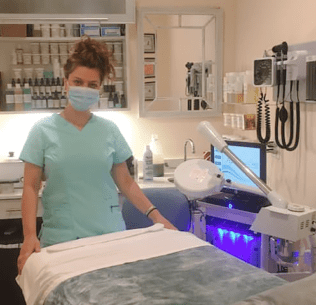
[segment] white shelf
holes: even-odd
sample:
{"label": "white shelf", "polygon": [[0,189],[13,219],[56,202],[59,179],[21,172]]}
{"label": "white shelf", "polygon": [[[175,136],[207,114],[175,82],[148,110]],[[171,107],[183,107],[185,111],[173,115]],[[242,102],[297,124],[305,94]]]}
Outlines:
{"label": "white shelf", "polygon": [[[43,37],[0,37],[0,41],[6,42],[25,41],[32,42],[49,41],[53,42],[62,41],[76,41],[81,39],[81,37],[51,37],[47,38]],[[121,40],[119,41],[125,40],[125,36],[104,36],[100,37],[91,37],[92,39],[101,40],[107,40],[112,41]]]}

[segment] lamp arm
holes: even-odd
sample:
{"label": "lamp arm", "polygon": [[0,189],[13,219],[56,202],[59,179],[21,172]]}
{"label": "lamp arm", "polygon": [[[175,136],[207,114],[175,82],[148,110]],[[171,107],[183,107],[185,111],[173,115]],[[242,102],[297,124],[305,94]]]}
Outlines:
{"label": "lamp arm", "polygon": [[287,208],[288,202],[284,199],[278,194],[274,191],[263,181],[248,167],[229,149],[227,144],[222,137],[218,134],[216,130],[208,121],[203,121],[198,125],[197,130],[205,136],[209,140],[211,144],[226,155],[249,179],[265,194],[273,206],[280,208]]}

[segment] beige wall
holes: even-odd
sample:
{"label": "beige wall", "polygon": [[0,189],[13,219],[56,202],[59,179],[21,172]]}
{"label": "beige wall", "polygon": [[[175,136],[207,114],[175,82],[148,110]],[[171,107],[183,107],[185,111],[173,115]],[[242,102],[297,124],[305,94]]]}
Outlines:
{"label": "beige wall", "polygon": [[[145,0],[137,0],[137,6],[169,6],[171,2],[173,6],[210,6],[224,8],[224,72],[237,71],[244,71],[252,68],[253,60],[262,56],[265,49],[270,49],[273,45],[286,41],[290,44],[294,44],[316,40],[315,1],[311,0],[298,1],[294,0],[228,0],[224,1],[206,0]],[[137,54],[136,25],[129,27],[130,43],[129,53],[130,59],[130,93],[131,111],[126,112],[103,114],[114,120],[118,124],[131,146],[136,157],[140,158],[142,154],[144,145],[149,142],[152,133],[157,133],[161,141],[167,158],[183,157],[183,146],[185,139],[191,138],[195,141],[197,148],[197,155],[201,156],[203,150],[208,149],[209,145],[195,130],[199,119],[150,119],[138,118]],[[316,164],[315,160],[316,152],[316,122],[315,117],[316,105],[303,105],[301,143],[297,151],[291,153],[282,151],[275,157],[269,155],[268,178],[269,184],[288,200],[316,207]],[[0,119],[0,155],[9,150],[20,151],[29,129],[40,116],[30,115],[15,115],[1,114]],[[220,132],[235,133],[235,130],[223,130],[221,117],[211,119]],[[255,139],[255,132],[242,132],[241,135]]]}
{"label": "beige wall", "polygon": [[[236,71],[244,71],[248,69],[252,69],[252,63],[254,59],[262,57],[264,49],[270,49],[275,45],[285,41],[290,45],[302,43],[316,40],[315,0],[305,0],[301,1],[293,0],[239,0],[235,2],[236,4],[236,22],[235,53],[234,57]],[[288,200],[298,203],[316,207],[316,125],[315,118],[316,104],[314,105],[303,105],[302,120],[301,142],[298,149],[293,152],[282,152],[276,157],[269,156],[269,166],[268,170],[269,184]],[[251,137],[255,138],[255,133],[252,133]],[[271,125],[274,127],[274,120]],[[273,108],[273,114],[276,108]]]}
{"label": "beige wall", "polygon": [[[137,40],[136,25],[131,25],[129,29],[130,43],[129,51],[130,61],[130,87],[129,100],[131,104],[131,111],[103,113],[97,113],[112,119],[118,124],[137,158],[141,158],[143,153],[144,145],[149,143],[151,139],[151,134],[156,133],[161,141],[163,146],[164,152],[166,158],[178,158],[183,157],[183,149],[184,143],[187,138],[192,138],[197,146],[197,156],[201,157],[203,150],[209,149],[209,145],[196,131],[196,127],[200,119],[172,119],[168,118],[164,119],[150,119],[138,118],[138,103],[139,101],[137,79],[139,69],[137,66]],[[164,0],[142,0],[137,2],[137,6],[170,6],[170,2],[174,6],[202,6],[223,7],[225,23],[224,30],[225,39],[224,46],[224,69],[227,71],[234,69],[234,35],[235,11],[234,0],[227,1],[203,0],[187,1],[189,0],[173,0],[172,2]],[[19,153],[30,128],[36,120],[44,115],[18,115],[0,114],[0,154],[6,154],[10,149]],[[221,131],[222,129],[221,118],[211,118]]]}

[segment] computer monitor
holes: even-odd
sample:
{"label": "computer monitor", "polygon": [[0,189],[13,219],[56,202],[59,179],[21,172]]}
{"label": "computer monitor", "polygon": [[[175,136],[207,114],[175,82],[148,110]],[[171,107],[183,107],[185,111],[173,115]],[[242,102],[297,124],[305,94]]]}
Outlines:
{"label": "computer monitor", "polygon": [[[230,150],[263,181],[266,182],[266,177],[267,173],[266,166],[266,147],[264,144],[253,142],[238,141],[226,140],[227,143]],[[229,179],[233,182],[244,184],[251,186],[256,186],[225,154],[220,152],[215,148],[211,144],[211,160],[220,170],[224,175],[225,179]]]}

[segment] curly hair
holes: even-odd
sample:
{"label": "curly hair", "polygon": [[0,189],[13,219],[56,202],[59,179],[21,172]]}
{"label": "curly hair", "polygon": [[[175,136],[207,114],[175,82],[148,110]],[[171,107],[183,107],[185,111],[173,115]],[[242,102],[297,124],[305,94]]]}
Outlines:
{"label": "curly hair", "polygon": [[69,76],[78,66],[83,66],[89,68],[98,70],[100,74],[100,78],[101,84],[105,78],[112,79],[115,77],[115,71],[114,67],[112,63],[112,52],[109,51],[105,43],[99,42],[87,36],[83,36],[70,50],[70,55],[64,67],[64,75],[67,80]]}

